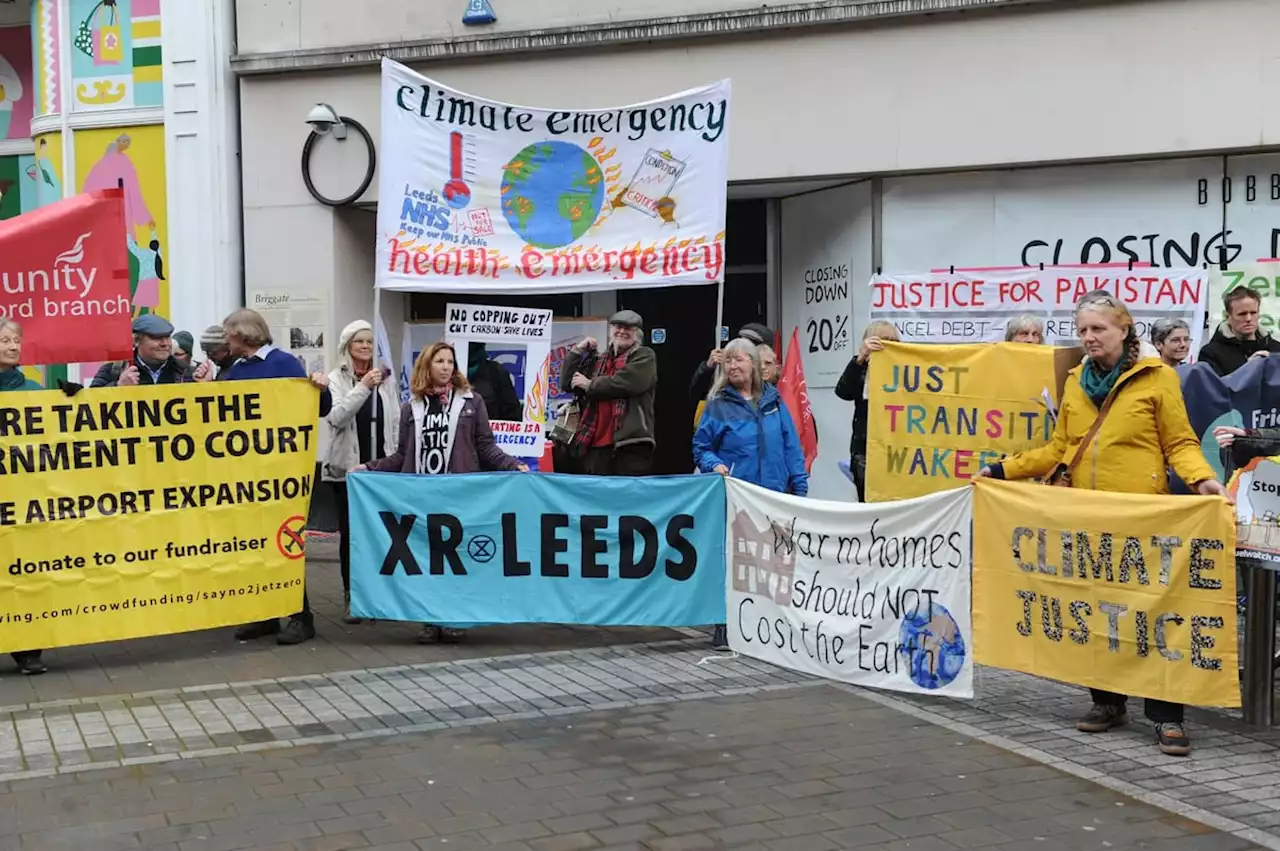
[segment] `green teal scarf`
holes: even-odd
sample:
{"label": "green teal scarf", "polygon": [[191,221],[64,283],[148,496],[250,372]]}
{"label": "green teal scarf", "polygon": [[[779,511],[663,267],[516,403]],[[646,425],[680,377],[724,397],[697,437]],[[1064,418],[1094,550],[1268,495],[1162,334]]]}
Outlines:
{"label": "green teal scarf", "polygon": [[19,367],[11,368],[0,370],[0,391],[10,391],[19,390],[23,388],[28,381]]}
{"label": "green teal scarf", "polygon": [[1121,358],[1111,370],[1105,373],[1091,360],[1085,364],[1081,371],[1080,378],[1081,387],[1088,397],[1100,408],[1107,397],[1117,382],[1121,374]]}

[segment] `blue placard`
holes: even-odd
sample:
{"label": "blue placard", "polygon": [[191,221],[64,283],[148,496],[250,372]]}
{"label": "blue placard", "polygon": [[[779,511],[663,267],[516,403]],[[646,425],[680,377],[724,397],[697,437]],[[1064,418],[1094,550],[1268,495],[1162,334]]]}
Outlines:
{"label": "blue placard", "polygon": [[560,623],[611,626],[697,626],[725,621],[725,494],[722,476],[615,478],[538,474],[496,473],[426,476],[403,474],[357,473],[349,475],[351,554],[351,606],[353,614],[376,619],[455,624],[496,623]]}

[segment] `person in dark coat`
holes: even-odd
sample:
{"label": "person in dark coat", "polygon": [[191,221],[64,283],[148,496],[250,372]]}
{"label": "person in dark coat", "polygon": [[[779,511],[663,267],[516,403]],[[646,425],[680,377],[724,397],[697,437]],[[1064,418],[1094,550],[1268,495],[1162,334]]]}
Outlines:
{"label": "person in dark coat", "polygon": [[882,349],[884,340],[897,341],[899,337],[896,327],[889,321],[880,320],[871,323],[866,327],[858,354],[848,364],[837,383],[834,391],[838,398],[855,403],[850,452],[850,466],[859,503],[865,502],[868,401],[866,381],[869,368],[869,360],[873,353]]}
{"label": "person in dark coat", "polygon": [[200,346],[208,362],[218,369],[215,380],[221,381],[229,378],[231,368],[238,359],[232,355],[222,325],[214,325],[205,329],[201,336]]}
{"label": "person in dark coat", "polygon": [[[708,397],[716,372],[716,368],[721,362],[723,355],[723,348],[716,348],[711,351],[706,361],[700,362],[696,368],[690,383],[690,397],[696,401],[703,401]],[[762,323],[746,323],[738,332],[737,337],[746,339],[758,345],[766,345],[772,348],[775,346],[775,332]]]}
{"label": "person in dark coat", "polygon": [[134,352],[131,360],[105,363],[98,370],[90,385],[95,388],[176,384],[210,380],[212,376],[212,369],[206,363],[195,369],[181,364],[173,355],[173,324],[157,314],[144,314],[133,321]]}
{"label": "person in dark coat", "polygon": [[[332,409],[332,398],[326,374],[318,373],[308,376],[302,364],[291,354],[275,347],[268,324],[260,314],[250,309],[241,309],[228,314],[222,326],[231,355],[237,359],[233,367],[227,371],[227,379],[232,381],[289,378],[309,379],[320,390],[319,417],[326,417]],[[236,640],[249,641],[275,634],[277,644],[289,646],[303,643],[315,637],[314,620],[305,586],[304,576],[303,609],[291,616],[282,632],[277,618],[244,625],[235,631]]]}
{"label": "person in dark coat", "polygon": [[594,338],[588,336],[571,348],[563,360],[559,382],[561,387],[572,387],[585,403],[574,442],[581,451],[583,472],[589,475],[612,476],[640,476],[649,474],[655,445],[654,399],[658,380],[656,357],[652,349],[642,344],[643,318],[635,311],[623,310],[614,314],[609,320],[610,340],[603,350]]}
{"label": "person in dark coat", "polygon": [[517,396],[511,375],[502,365],[489,359],[485,344],[481,342],[470,342],[468,348],[467,379],[473,391],[482,397],[488,410],[489,417],[494,420],[519,421],[523,420],[523,405]]}
{"label": "person in dark coat", "polygon": [[173,344],[172,355],[182,367],[194,370],[197,365],[194,361],[194,337],[189,331],[177,331],[172,336]]}
{"label": "person in dark coat", "polygon": [[1225,376],[1245,365],[1251,359],[1268,356],[1272,353],[1280,352],[1280,342],[1259,329],[1259,315],[1261,304],[1261,296],[1257,291],[1247,287],[1240,287],[1224,293],[1223,297],[1226,319],[1218,327],[1209,343],[1203,346],[1199,354],[1199,360],[1210,365],[1218,375]]}

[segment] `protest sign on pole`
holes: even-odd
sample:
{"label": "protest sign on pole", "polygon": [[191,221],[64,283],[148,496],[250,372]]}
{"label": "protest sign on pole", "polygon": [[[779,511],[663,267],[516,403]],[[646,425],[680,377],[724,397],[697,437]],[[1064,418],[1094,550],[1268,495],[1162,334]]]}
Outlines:
{"label": "protest sign on pole", "polygon": [[868,388],[867,501],[872,502],[909,498],[955,487],[968,481],[984,466],[1012,454],[1046,444],[1052,436],[1055,412],[1069,355],[1079,360],[1079,351],[1021,344],[973,345],[929,345],[887,342],[870,360]]}
{"label": "protest sign on pole", "polygon": [[1124,303],[1134,318],[1138,337],[1148,340],[1151,323],[1160,318],[1178,318],[1187,322],[1192,336],[1191,353],[1193,359],[1202,343],[1205,306],[1208,295],[1208,271],[1189,268],[1172,268],[1048,267],[1044,269],[987,270],[878,275],[871,280],[869,321],[886,320],[895,325],[903,342],[932,343],[969,343],[1003,341],[1009,320],[1028,313],[1045,322],[1045,342],[1054,345],[1077,345],[1073,307],[1080,297],[1096,289],[1106,290]]}
{"label": "protest sign on pole", "polygon": [[490,411],[489,416],[496,443],[508,454],[518,458],[537,459],[542,456],[545,446],[548,376],[553,324],[553,310],[449,303],[446,308],[445,339],[455,345],[456,363],[462,374],[468,374],[470,343],[481,343],[493,351],[486,351],[487,356],[509,356],[518,358],[521,369],[516,370],[522,386],[516,388],[523,414],[522,420],[504,420],[500,412]]}
{"label": "protest sign on pole", "polygon": [[1235,557],[1251,559],[1269,569],[1280,570],[1280,457],[1255,457],[1235,472],[1226,486],[1235,502],[1237,528]]}
{"label": "protest sign on pole", "polygon": [[383,59],[375,286],[389,290],[495,294],[573,292],[670,285],[719,283],[723,280],[730,87],[728,80],[646,103],[608,109],[536,108],[500,103],[458,92],[389,59]]}
{"label": "protest sign on pole", "polygon": [[1235,523],[1226,500],[1216,497],[1121,494],[981,479],[974,490],[973,607],[977,662],[1118,693],[1201,706],[1240,707],[1236,632]]}
{"label": "protest sign on pole", "polygon": [[123,195],[122,190],[112,189],[73,196],[0,223],[0,318],[18,322],[23,327],[23,354],[26,364],[59,364],[131,358],[132,354],[132,312]]}
{"label": "protest sign on pole", "polygon": [[719,475],[630,479],[494,473],[436,477],[358,472],[349,476],[352,565],[351,610],[363,617],[433,623],[557,623],[623,626],[693,626],[724,622],[724,483]]}
{"label": "protest sign on pole", "polygon": [[973,677],[969,556],[972,513],[968,488],[873,507],[792,497],[729,478],[726,482],[726,608],[728,637],[732,650],[793,670],[867,687],[972,698]]}
{"label": "protest sign on pole", "polygon": [[10,394],[10,417],[0,418],[0,593],[7,617],[0,618],[0,652],[85,644],[247,623],[297,612],[302,605],[306,525],[315,466],[317,391],[305,381],[272,380],[83,390],[71,399],[58,391]]}
{"label": "protest sign on pole", "polygon": [[1258,320],[1259,331],[1275,336],[1280,330],[1280,259],[1261,259],[1250,263],[1232,263],[1225,269],[1214,267],[1209,270],[1209,293],[1207,303],[1209,326],[1205,342],[1211,337],[1226,315],[1223,297],[1228,291],[1240,288],[1249,288],[1258,293],[1261,298]]}
{"label": "protest sign on pole", "polygon": [[[560,406],[573,398],[573,393],[558,385],[564,357],[570,348],[588,336],[601,340],[606,339],[608,332],[607,318],[553,318],[550,358],[547,377],[548,408],[547,413],[547,422],[553,421]],[[402,401],[408,401],[408,376],[418,355],[432,343],[445,338],[445,322],[419,322],[404,324],[402,351],[402,376]],[[517,382],[518,395],[524,395],[519,389],[524,380],[523,372],[519,378],[513,377]],[[501,351],[498,346],[493,346],[493,351]]]}

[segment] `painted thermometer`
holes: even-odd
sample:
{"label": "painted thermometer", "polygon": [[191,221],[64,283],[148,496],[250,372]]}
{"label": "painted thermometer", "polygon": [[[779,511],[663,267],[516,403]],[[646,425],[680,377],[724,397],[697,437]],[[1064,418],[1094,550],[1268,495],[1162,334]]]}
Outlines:
{"label": "painted thermometer", "polygon": [[463,135],[455,130],[450,137],[450,160],[451,178],[445,185],[443,189],[443,195],[447,204],[454,209],[463,209],[468,205],[471,197],[471,190],[463,179]]}

